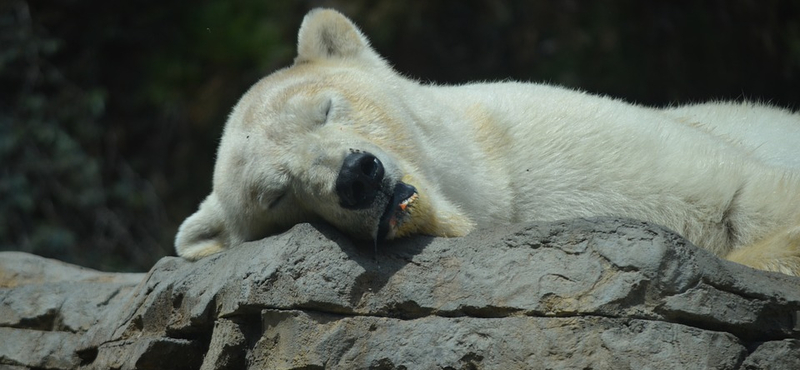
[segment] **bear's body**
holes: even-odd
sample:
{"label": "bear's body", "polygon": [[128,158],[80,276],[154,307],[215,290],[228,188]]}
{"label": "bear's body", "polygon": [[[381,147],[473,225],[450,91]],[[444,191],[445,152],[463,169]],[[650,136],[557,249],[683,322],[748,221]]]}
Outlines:
{"label": "bear's body", "polygon": [[214,189],[197,212],[183,223],[176,239],[177,254],[194,260],[244,241],[269,235],[299,222],[323,219],[359,239],[387,239],[412,234],[459,237],[478,227],[517,222],[611,215],[640,219],[667,226],[718,255],[759,268],[800,275],[800,116],[782,110],[753,104],[715,103],[658,110],[553,86],[525,83],[486,83],[457,86],[422,85],[397,74],[374,52],[352,22],[332,10],[316,10],[308,14],[300,30],[297,59],[293,66],[270,75],[250,89],[232,111],[220,144],[214,178]]}

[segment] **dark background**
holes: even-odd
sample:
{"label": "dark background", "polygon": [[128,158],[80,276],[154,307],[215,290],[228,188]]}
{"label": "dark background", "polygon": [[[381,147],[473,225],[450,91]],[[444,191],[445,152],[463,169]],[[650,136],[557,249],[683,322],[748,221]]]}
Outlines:
{"label": "dark background", "polygon": [[105,270],[147,270],[158,258],[172,253],[172,239],[178,226],[210,191],[211,175],[217,142],[228,112],[239,96],[260,77],[291,63],[295,52],[296,33],[305,11],[317,6],[334,7],[351,17],[370,38],[374,47],[405,75],[425,81],[444,83],[505,79],[549,82],[659,107],[713,99],[758,100],[793,109],[800,99],[800,1],[741,0],[695,1],[393,1],[284,1],[250,0],[147,1],[69,0],[4,0],[0,2],[0,250],[20,250]]}

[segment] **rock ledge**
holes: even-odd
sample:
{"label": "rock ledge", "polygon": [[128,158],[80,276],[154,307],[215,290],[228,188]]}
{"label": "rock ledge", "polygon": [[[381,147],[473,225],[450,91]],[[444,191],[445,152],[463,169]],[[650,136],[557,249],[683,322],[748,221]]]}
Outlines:
{"label": "rock ledge", "polygon": [[800,369],[800,279],[756,270],[718,259],[671,232],[649,224],[624,219],[600,218],[519,225],[474,233],[464,238],[446,239],[419,237],[380,246],[376,256],[369,245],[358,245],[328,226],[301,224],[283,234],[250,243],[194,263],[173,257],[164,258],[146,274],[105,274],[21,253],[0,253],[0,369],[542,369],[575,368],[610,369],[642,368],[653,369]]}

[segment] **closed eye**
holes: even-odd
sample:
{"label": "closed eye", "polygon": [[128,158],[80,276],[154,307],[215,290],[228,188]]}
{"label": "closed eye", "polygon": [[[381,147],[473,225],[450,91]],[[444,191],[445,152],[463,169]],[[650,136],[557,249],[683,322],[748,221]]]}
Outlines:
{"label": "closed eye", "polygon": [[322,107],[324,112],[324,118],[322,122],[323,124],[327,122],[330,117],[330,116],[332,109],[332,99],[328,99]]}
{"label": "closed eye", "polygon": [[269,203],[267,207],[267,209],[271,209],[277,206],[285,197],[286,193],[284,193],[271,200]]}

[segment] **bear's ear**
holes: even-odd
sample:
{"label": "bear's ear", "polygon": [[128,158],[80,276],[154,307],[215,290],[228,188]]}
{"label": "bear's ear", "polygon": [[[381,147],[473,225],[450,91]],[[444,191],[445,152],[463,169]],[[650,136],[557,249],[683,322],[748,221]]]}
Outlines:
{"label": "bear's ear", "polygon": [[383,64],[382,59],[370,46],[368,41],[358,28],[347,18],[339,12],[329,9],[313,9],[305,17],[300,28],[298,38],[298,56],[294,63],[300,63],[320,60],[343,59],[361,59],[372,63],[376,62]]}
{"label": "bear's ear", "polygon": [[212,192],[201,204],[198,210],[181,224],[175,239],[175,248],[178,255],[189,260],[197,260],[206,256],[220,252],[227,248],[229,231],[226,229],[224,213],[216,195]]}

